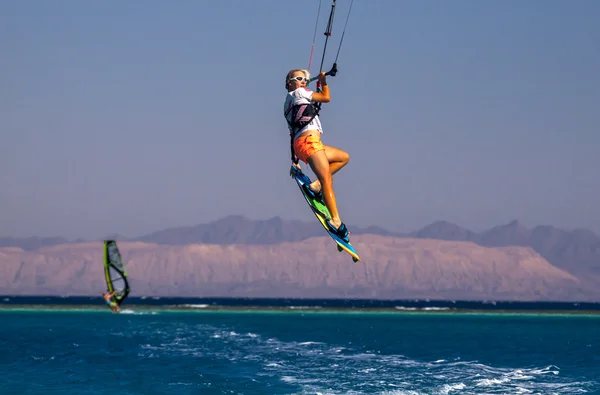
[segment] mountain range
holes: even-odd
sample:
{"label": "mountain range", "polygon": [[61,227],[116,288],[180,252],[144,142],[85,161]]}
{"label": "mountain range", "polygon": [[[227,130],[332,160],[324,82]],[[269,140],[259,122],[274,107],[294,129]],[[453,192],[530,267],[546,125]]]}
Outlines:
{"label": "mountain range", "polygon": [[[578,274],[600,276],[600,237],[590,230],[584,229],[566,230],[544,225],[529,229],[523,226],[517,219],[507,224],[497,226],[479,233],[466,229],[447,221],[436,221],[419,230],[408,233],[397,233],[375,226],[365,227],[349,227],[353,235],[369,234],[407,238],[432,239],[454,241],[469,241],[482,246],[491,247],[520,246],[531,247],[553,265]],[[277,216],[267,220],[252,220],[240,215],[231,215],[216,221],[195,226],[169,228],[137,237],[127,237],[117,234],[106,235],[105,239],[114,239],[120,241],[141,241],[165,245],[210,244],[224,245],[237,244],[266,245],[300,241],[323,235],[323,230],[313,222],[307,222],[296,220],[285,220]],[[69,243],[70,241],[61,237],[32,237],[26,238],[0,237],[0,247],[7,246],[17,247],[27,250],[34,250],[41,247]],[[84,242],[82,238],[74,242]]]}
{"label": "mountain range", "polygon": [[[447,221],[438,221],[408,234],[395,233],[379,227],[350,227],[352,239],[364,262],[357,265],[347,264],[348,257],[331,250],[336,248],[318,224],[275,217],[268,220],[253,220],[235,214],[210,223],[189,227],[171,228],[132,238],[114,234],[106,237],[118,240],[121,248],[131,252],[129,265],[136,263],[145,275],[134,280],[138,291],[151,294],[159,288],[170,294],[198,294],[198,288],[207,296],[245,295],[298,296],[310,289],[312,295],[362,295],[366,297],[420,296],[433,298],[437,296],[488,299],[526,299],[599,300],[600,294],[596,290],[600,280],[600,237],[586,229],[564,230],[549,226],[538,226],[530,230],[516,220],[481,232],[474,232]],[[0,240],[0,269],[12,280],[0,286],[0,291],[35,293],[59,289],[78,292],[77,284],[84,285],[80,291],[97,283],[78,280],[88,270],[100,270],[97,266],[87,265],[102,258],[96,243],[54,237],[11,238],[5,237]],[[162,288],[153,283],[156,272],[169,279]],[[52,277],[48,267],[63,262],[57,270],[65,275]],[[214,282],[209,275],[202,277],[198,271],[221,278],[221,282]],[[387,277],[396,278],[397,284],[385,282]],[[325,280],[321,281],[311,270],[320,273]],[[30,269],[32,280],[24,276]],[[327,287],[329,279],[335,284]],[[178,278],[177,273],[187,279]]]}

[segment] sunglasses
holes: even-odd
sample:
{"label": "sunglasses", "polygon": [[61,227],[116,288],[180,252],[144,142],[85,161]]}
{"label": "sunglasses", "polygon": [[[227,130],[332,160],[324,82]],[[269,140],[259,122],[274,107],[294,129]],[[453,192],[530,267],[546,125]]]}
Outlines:
{"label": "sunglasses", "polygon": [[304,81],[308,82],[308,79],[306,77],[300,76],[295,76],[297,77],[293,77],[289,78],[289,81],[291,81],[295,80],[299,82],[303,82]]}

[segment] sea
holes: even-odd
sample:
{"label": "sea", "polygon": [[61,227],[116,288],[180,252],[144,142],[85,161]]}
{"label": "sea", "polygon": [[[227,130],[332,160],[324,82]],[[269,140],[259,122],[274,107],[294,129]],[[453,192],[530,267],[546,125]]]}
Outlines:
{"label": "sea", "polygon": [[120,313],[111,313],[100,297],[26,297],[0,296],[0,394],[120,394],[506,394],[600,394],[600,303],[527,303],[505,302],[243,299],[127,298]]}

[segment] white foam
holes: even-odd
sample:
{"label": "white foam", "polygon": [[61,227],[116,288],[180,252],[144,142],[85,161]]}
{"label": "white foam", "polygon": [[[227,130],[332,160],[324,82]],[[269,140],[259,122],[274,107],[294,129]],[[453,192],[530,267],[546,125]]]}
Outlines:
{"label": "white foam", "polygon": [[198,308],[200,309],[209,307],[209,305],[207,304],[184,304],[182,305],[177,305],[180,307],[185,307]]}
{"label": "white foam", "polygon": [[491,379],[486,379],[476,380],[476,385],[479,386],[495,386],[499,384],[503,384],[511,380],[507,379],[509,378],[501,378],[499,379],[493,378]]}
{"label": "white foam", "polygon": [[444,311],[449,310],[452,308],[446,307],[426,307],[420,308],[414,307],[397,306],[393,307],[397,310],[408,311]]}
{"label": "white foam", "polygon": [[359,372],[364,373],[369,373],[377,371],[377,369],[375,368],[367,368],[359,370]]}
{"label": "white foam", "polygon": [[133,315],[157,315],[158,313],[154,311],[138,311],[131,309],[124,309],[120,311],[120,314]]}
{"label": "white foam", "polygon": [[[428,362],[396,354],[386,354],[381,350],[370,350],[359,347],[353,348],[351,343],[335,344],[321,342],[319,338],[288,341],[251,332],[242,332],[234,326],[193,325],[174,323],[172,327],[153,332],[159,339],[140,347],[142,357],[153,358],[163,355],[188,355],[225,361],[253,361],[264,368],[257,375],[273,378],[298,387],[298,394],[416,394],[450,394],[503,393],[519,394],[538,393],[544,394],[585,392],[587,386],[599,384],[575,382],[567,377],[560,377],[560,370],[555,365],[530,367],[496,367],[479,362],[456,359],[450,360],[434,357]],[[414,388],[424,388],[418,393]]]}
{"label": "white foam", "polygon": [[313,309],[320,309],[323,307],[317,306],[289,306],[288,308],[293,310],[298,309],[298,310]]}
{"label": "white foam", "polygon": [[56,358],[53,356],[48,357],[44,356],[31,356],[32,359],[38,361],[44,361],[53,360]]}
{"label": "white foam", "polygon": [[458,383],[456,384],[444,384],[440,390],[441,395],[442,394],[450,394],[451,392],[460,391],[466,388],[466,385],[463,383]]}

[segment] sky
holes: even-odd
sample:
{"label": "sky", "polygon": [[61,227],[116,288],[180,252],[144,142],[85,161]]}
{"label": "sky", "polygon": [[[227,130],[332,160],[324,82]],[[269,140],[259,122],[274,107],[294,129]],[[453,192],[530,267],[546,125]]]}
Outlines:
{"label": "sky", "polygon": [[[307,68],[320,1],[218,0],[168,2],[155,0],[84,2],[76,0],[30,1],[0,1],[0,236],[60,236],[68,238],[100,238],[113,232],[132,237],[171,227],[198,225],[236,213],[260,221],[275,217],[310,221],[314,219],[289,173],[289,136],[283,112],[285,74],[292,68]],[[338,62],[339,74],[328,79],[332,100],[322,108],[323,142],[347,151],[352,159],[333,179],[342,220],[350,226],[378,225],[394,231],[413,231],[437,220],[447,220],[477,232],[518,218],[525,226],[550,225],[567,229],[588,228],[600,235],[600,2],[541,0],[478,1],[354,0]],[[351,0],[339,0],[323,69],[329,70],[334,60]],[[311,72],[318,72],[331,0],[322,0]]]}

